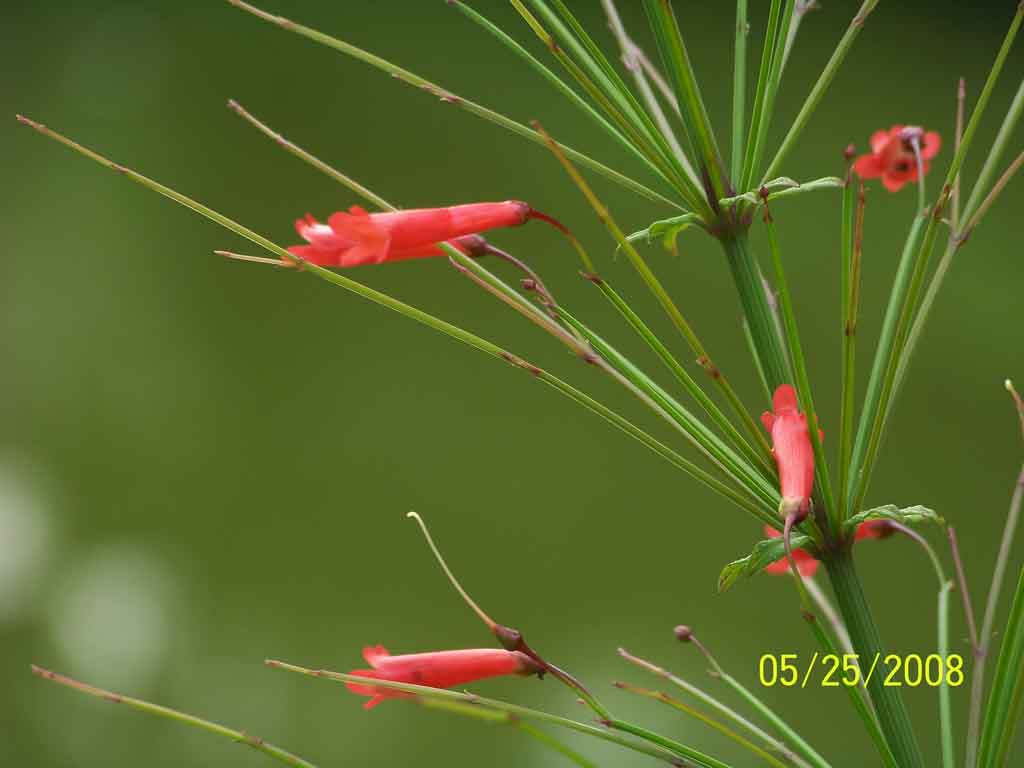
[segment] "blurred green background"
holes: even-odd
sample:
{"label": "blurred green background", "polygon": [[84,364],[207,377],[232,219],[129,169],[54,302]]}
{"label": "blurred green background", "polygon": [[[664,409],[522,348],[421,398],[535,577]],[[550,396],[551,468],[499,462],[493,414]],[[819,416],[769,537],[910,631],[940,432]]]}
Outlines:
{"label": "blurred green background", "polygon": [[[5,255],[0,286],[3,367],[0,444],[0,764],[51,766],[261,765],[267,758],[203,733],[99,702],[32,678],[30,662],[244,728],[325,765],[559,765],[562,759],[515,732],[393,702],[367,714],[340,686],[265,669],[267,656],[342,670],[362,665],[360,646],[381,642],[395,652],[486,645],[491,639],[449,588],[404,512],[421,511],[461,578],[486,609],[604,695],[613,710],[747,767],[759,764],[724,739],[660,706],[610,689],[612,679],[655,684],[615,656],[621,644],[715,690],[694,650],[674,642],[672,625],[691,623],[729,671],[754,687],[761,653],[814,652],[788,583],[765,575],[716,596],[717,570],[757,541],[759,526],[604,423],[516,371],[312,277],[219,260],[213,248],[253,249],[215,226],[14,123],[22,111],[288,245],[295,216],[346,208],[355,198],[251,130],[223,106],[229,97],[394,202],[407,207],[518,197],[561,218],[586,241],[600,268],[685,358],[685,351],[573,187],[547,152],[353,61],[216,2],[88,2],[4,3],[0,36]],[[869,501],[931,505],[958,526],[976,602],[981,603],[1022,449],[1003,378],[1024,379],[1020,314],[1022,186],[1015,182],[958,259],[905,390]],[[1016,3],[882,2],[783,172],[799,180],[838,173],[841,148],[897,121],[941,130],[947,144],[930,179],[933,189],[951,154],[955,81],[963,74],[972,104]],[[373,3],[267,0],[270,9],[336,34],[521,120],[538,118],[557,136],[625,171],[637,169],[520,62],[439,0]],[[672,441],[631,399],[436,259],[352,271],[351,276],[500,342],[564,375]],[[833,439],[838,412],[838,193],[824,192],[779,202],[775,208],[826,432]],[[722,255],[708,237],[686,233],[678,260],[653,247],[648,255],[717,360],[755,410],[764,407],[739,329],[737,304]],[[903,540],[860,546],[858,559],[887,643],[896,653],[933,651],[935,576],[919,551]],[[576,256],[549,229],[535,224],[493,238],[537,267],[562,300],[654,371],[654,362],[577,272]],[[861,361],[867,362],[914,201],[912,188],[891,196],[871,183],[866,227]],[[759,691],[839,767],[877,764],[843,693],[834,689]],[[731,4],[678,2],[693,57],[725,145],[731,84]],[[857,5],[830,0],[806,20],[787,71],[771,141],[774,148]],[[479,692],[587,718],[552,681],[498,680],[477,685]],[[973,178],[1024,66],[1018,45],[966,168]],[[595,185],[627,231],[668,214],[599,180]],[[938,760],[936,693],[924,688],[906,692],[930,760]],[[506,2],[474,2],[540,55],[544,54]],[[632,765],[644,760],[606,745],[568,738],[601,764]],[[573,3],[588,27],[612,50],[597,2]],[[639,2],[622,9],[639,42],[648,42]],[[967,654],[962,612],[956,607],[952,647]],[[753,41],[762,33],[766,3],[754,2]],[[953,694],[962,736],[967,690]]]}

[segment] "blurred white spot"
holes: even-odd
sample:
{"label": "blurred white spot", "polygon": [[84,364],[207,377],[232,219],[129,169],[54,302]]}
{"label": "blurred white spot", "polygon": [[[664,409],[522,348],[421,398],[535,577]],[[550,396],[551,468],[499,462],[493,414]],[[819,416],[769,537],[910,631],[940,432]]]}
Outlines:
{"label": "blurred white spot", "polygon": [[6,458],[0,461],[0,623],[17,621],[35,602],[51,551],[52,527],[47,507],[43,485],[38,472],[28,464]]}
{"label": "blurred white spot", "polygon": [[98,682],[105,687],[143,692],[161,670],[176,635],[172,622],[178,602],[175,582],[162,559],[142,546],[118,543],[101,549],[66,569],[56,597],[50,601],[49,625],[55,645],[64,658],[63,668],[73,671],[74,677]]}

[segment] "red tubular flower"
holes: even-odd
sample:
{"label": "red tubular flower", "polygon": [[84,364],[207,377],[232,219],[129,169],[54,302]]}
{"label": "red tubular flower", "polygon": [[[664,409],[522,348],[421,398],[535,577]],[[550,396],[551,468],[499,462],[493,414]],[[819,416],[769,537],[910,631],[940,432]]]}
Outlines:
{"label": "red tubular flower", "polygon": [[[537,663],[521,652],[498,649],[466,649],[393,656],[381,645],[363,648],[363,656],[372,669],[352,670],[352,675],[439,688],[448,688],[491,677],[510,674],[529,675],[538,673],[541,669]],[[355,683],[347,683],[348,690],[371,698],[363,706],[369,710],[386,699],[409,697],[405,692]]]}
{"label": "red tubular flower", "polygon": [[870,138],[871,152],[858,157],[854,164],[854,169],[862,179],[881,178],[885,188],[891,192],[898,191],[904,184],[918,179],[918,166],[912,143],[915,139],[919,142],[922,168],[925,174],[929,171],[930,161],[939,151],[941,147],[941,136],[935,131],[924,132],[921,128],[914,126],[893,125],[888,131],[878,130]]}
{"label": "red tubular flower", "polygon": [[806,415],[799,411],[796,392],[790,384],[782,384],[776,390],[773,397],[773,411],[762,413],[762,422],[771,435],[773,444],[772,452],[778,466],[782,499],[780,513],[784,517],[794,513],[800,521],[808,513],[814,479],[814,455],[808,431]]}
{"label": "red tubular flower", "polygon": [[[801,575],[807,578],[815,575],[819,564],[817,560],[803,549],[794,549],[792,552],[793,558]],[[782,557],[764,568],[765,572],[777,574],[789,572],[790,567],[787,557]],[[764,528],[765,534],[772,538],[779,538],[783,533],[766,524]]]}
{"label": "red tubular flower", "polygon": [[534,211],[525,203],[516,200],[492,203],[477,203],[441,208],[418,209],[370,214],[359,206],[352,206],[348,212],[336,212],[329,217],[327,224],[322,224],[310,215],[295,222],[297,232],[309,244],[289,247],[289,252],[309,262],[326,267],[348,267],[414,258],[444,255],[439,243],[446,241],[468,254],[478,253],[483,242],[476,233],[499,227],[519,226],[534,217],[548,220],[560,228],[557,223]]}

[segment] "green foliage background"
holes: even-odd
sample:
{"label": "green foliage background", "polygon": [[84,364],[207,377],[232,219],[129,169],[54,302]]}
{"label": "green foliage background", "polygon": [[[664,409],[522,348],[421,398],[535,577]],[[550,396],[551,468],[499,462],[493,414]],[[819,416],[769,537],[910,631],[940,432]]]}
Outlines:
{"label": "green foliage background", "polygon": [[[757,541],[759,527],[603,423],[517,372],[309,276],[221,261],[213,248],[245,248],[233,236],[18,126],[12,116],[21,111],[286,243],[295,242],[290,221],[307,211],[322,216],[355,202],[351,195],[275,147],[223,107],[229,97],[391,200],[408,207],[517,197],[559,217],[584,239],[603,271],[680,353],[683,348],[572,186],[546,152],[363,66],[215,2],[57,2],[7,4],[0,13],[4,256],[0,286],[0,764],[49,766],[254,766],[267,759],[226,742],[44,684],[27,673],[31,662],[244,728],[325,765],[556,765],[561,759],[513,732],[394,702],[367,714],[341,687],[264,669],[266,656],[342,670],[361,666],[360,646],[380,642],[396,652],[488,644],[490,637],[449,589],[404,512],[421,511],[465,584],[488,610],[602,693],[613,709],[747,767],[755,762],[715,735],[659,706],[609,689],[614,678],[652,683],[615,656],[620,644],[714,688],[694,650],[674,642],[671,626],[690,623],[733,674],[755,687],[759,655],[814,652],[788,583],[762,576],[721,597],[713,593],[718,570]],[[1021,184],[1015,183],[974,236],[955,267],[908,382],[869,503],[928,504],[958,526],[976,603],[988,579],[1022,446],[1002,379],[1024,376],[1021,340]],[[1005,2],[881,2],[785,172],[800,180],[841,172],[841,148],[895,122],[920,123],[944,134],[940,171],[951,155],[955,78],[965,75],[972,103],[1013,11]],[[557,137],[626,171],[631,164],[532,73],[440,0],[372,3],[272,0],[267,8],[341,36],[522,120],[537,118]],[[826,434],[838,418],[838,194],[825,191],[775,205]],[[625,395],[438,260],[362,269],[352,276],[496,340],[579,383],[672,440]],[[707,237],[686,233],[678,260],[652,247],[648,257],[749,404],[764,407],[739,330],[737,304],[722,255]],[[886,641],[896,653],[933,650],[936,580],[922,554],[904,540],[862,544],[858,556]],[[654,362],[578,274],[575,254],[545,226],[531,225],[493,238],[535,266],[564,302],[656,371]],[[914,200],[913,190],[891,195],[871,184],[866,225],[861,362],[866,367]],[[840,690],[770,690],[761,693],[839,767],[874,764],[870,746]],[[677,2],[724,145],[731,85],[732,4]],[[782,88],[776,143],[856,7],[848,0],[830,0],[804,24]],[[552,680],[481,683],[480,692],[587,717]],[[667,214],[599,180],[595,185],[627,231]],[[967,168],[975,172],[1024,66],[1018,45]],[[930,760],[938,760],[936,695],[924,687],[906,692]],[[506,3],[473,2],[543,55]],[[641,760],[603,745],[569,739],[603,764],[630,765]],[[598,3],[572,5],[610,48]],[[646,42],[639,4],[624,2],[624,17]],[[952,647],[967,654],[962,612],[956,608]],[[751,3],[755,42],[765,21],[763,3]],[[953,696],[962,725],[967,687]]]}

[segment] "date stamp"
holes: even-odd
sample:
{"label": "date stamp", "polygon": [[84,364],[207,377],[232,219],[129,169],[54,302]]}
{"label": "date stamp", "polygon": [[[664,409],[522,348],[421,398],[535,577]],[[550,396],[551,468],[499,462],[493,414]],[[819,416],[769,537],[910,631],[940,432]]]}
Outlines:
{"label": "date stamp", "polygon": [[963,658],[960,654],[950,654],[944,657],[938,654],[921,655],[917,654],[877,654],[872,658],[861,659],[858,654],[823,654],[816,651],[806,664],[796,653],[762,654],[758,666],[759,682],[764,687],[806,687],[816,685],[823,687],[856,687],[870,684],[876,675],[882,677],[884,686],[891,687],[958,687],[964,683]]}

